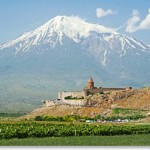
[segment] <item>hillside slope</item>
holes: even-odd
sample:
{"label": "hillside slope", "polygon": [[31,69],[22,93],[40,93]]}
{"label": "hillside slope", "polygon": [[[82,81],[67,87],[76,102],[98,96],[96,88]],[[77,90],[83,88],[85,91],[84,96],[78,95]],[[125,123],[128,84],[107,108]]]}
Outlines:
{"label": "hillside slope", "polygon": [[30,113],[22,117],[25,118],[30,119],[35,117],[44,115],[45,116],[60,116],[73,115],[88,116],[93,117],[97,115],[104,115],[108,116],[111,115],[113,109],[116,108],[124,108],[138,110],[147,110],[144,112],[148,113],[146,112],[150,111],[150,87],[148,88],[137,89],[122,91],[118,91],[106,92],[105,94],[101,95],[102,94],[97,94],[93,95],[93,96],[90,101],[91,101],[90,105],[84,106],[84,107],[79,106],[63,105],[58,105],[49,107],[45,107],[43,104],[43,107],[35,109]]}

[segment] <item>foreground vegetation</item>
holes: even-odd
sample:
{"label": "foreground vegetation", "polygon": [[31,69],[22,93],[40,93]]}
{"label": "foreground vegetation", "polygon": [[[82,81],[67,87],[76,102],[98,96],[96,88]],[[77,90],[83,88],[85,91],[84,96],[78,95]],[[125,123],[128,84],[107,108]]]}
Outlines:
{"label": "foreground vegetation", "polygon": [[[132,120],[136,120],[144,118],[146,118],[146,116],[140,113],[137,113],[135,114],[123,116],[119,114],[120,115],[114,115],[106,117],[99,115],[96,116],[91,118],[92,117],[84,116],[72,115],[62,116],[64,117],[60,116],[37,116],[33,119],[36,121],[52,121],[67,122],[77,121],[84,122],[87,120],[91,120],[95,121],[99,120],[100,121],[115,121],[119,119],[122,120],[128,120],[128,121]],[[129,114],[128,112],[127,114]]]}
{"label": "foreground vegetation", "polygon": [[135,135],[128,135],[110,136],[82,136],[64,137],[54,137],[38,138],[34,138],[16,139],[1,139],[0,141],[0,145],[3,146],[149,146],[150,144],[150,135],[148,134],[137,135],[139,134]]}
{"label": "foreground vegetation", "polygon": [[112,115],[110,116],[106,116],[98,115],[94,117],[84,116],[74,115],[60,116],[37,116],[33,119],[36,121],[51,121],[68,122],[76,121],[85,122],[87,120],[92,120],[96,122],[97,120],[102,121],[117,121],[118,119],[121,120],[128,120],[126,121],[136,120],[148,117],[146,115],[148,111],[146,110],[131,109],[125,108],[115,108],[113,109],[112,110]]}
{"label": "foreground vegetation", "polygon": [[121,125],[122,124],[117,125],[109,124],[105,125],[99,124],[73,124],[67,123],[69,124],[61,123],[48,123],[43,122],[39,123],[35,122],[28,122],[20,123],[22,122],[9,123],[5,122],[7,123],[1,123],[0,126],[0,139],[22,138],[37,137],[59,137],[78,136],[104,136],[123,135],[142,134],[149,134],[150,132],[150,125],[133,125],[129,124]]}
{"label": "foreground vegetation", "polygon": [[25,113],[0,113],[0,117],[7,118],[5,117],[10,117],[8,118],[13,117],[19,117],[25,115]]}

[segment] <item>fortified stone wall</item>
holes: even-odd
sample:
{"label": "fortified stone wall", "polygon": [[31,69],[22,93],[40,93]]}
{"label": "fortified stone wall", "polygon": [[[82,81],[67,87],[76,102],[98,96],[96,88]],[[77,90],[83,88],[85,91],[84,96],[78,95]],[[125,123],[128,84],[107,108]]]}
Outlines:
{"label": "fortified stone wall", "polygon": [[107,91],[113,91],[122,90],[126,90],[128,88],[101,88],[102,90]]}
{"label": "fortified stone wall", "polygon": [[63,100],[63,103],[67,104],[72,105],[84,106],[87,102],[87,100]]}
{"label": "fortified stone wall", "polygon": [[59,92],[58,95],[58,99],[63,100],[61,101],[65,100],[65,97],[70,96],[79,98],[84,97],[85,97],[85,92],[83,91],[78,91],[74,92]]}
{"label": "fortified stone wall", "polygon": [[96,87],[92,89],[86,89],[85,92],[90,91],[88,92],[94,93],[98,93],[102,91],[115,91],[122,90],[126,90],[126,88],[96,88]]}
{"label": "fortified stone wall", "polygon": [[45,100],[44,102],[44,106],[48,107],[55,106],[55,103],[51,100]]}

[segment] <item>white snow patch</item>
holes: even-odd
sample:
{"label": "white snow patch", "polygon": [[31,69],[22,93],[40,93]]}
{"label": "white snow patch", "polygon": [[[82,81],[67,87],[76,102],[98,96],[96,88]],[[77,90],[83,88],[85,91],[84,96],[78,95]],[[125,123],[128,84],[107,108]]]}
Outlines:
{"label": "white snow patch", "polygon": [[124,39],[128,44],[129,45],[133,48],[135,49],[136,47],[132,44],[131,43],[127,38],[124,38]]}
{"label": "white snow patch", "polygon": [[125,41],[121,38],[120,37],[121,45],[121,46],[122,51],[125,47]]}
{"label": "white snow patch", "polygon": [[112,34],[108,36],[104,36],[105,41],[109,42],[114,36],[113,34]]}
{"label": "white snow patch", "polygon": [[104,53],[103,58],[104,56],[102,63],[102,65],[106,66],[107,54],[107,50],[105,50]]}

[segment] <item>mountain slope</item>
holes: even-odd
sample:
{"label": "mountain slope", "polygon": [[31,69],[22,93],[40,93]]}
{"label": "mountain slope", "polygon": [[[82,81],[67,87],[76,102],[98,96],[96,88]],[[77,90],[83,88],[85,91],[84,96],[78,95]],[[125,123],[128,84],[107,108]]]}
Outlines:
{"label": "mountain slope", "polygon": [[57,98],[57,92],[64,90],[79,90],[85,87],[88,78],[92,75],[96,82],[96,86],[109,86],[113,87],[122,86],[120,87],[128,86],[132,86],[136,87],[147,86],[150,84],[150,66],[150,47],[145,43],[130,36],[121,34],[109,28],[99,25],[89,23],[78,17],[57,16],[38,28],[30,32],[25,33],[16,39],[1,45],[0,46],[0,65],[1,87],[5,87],[5,92],[0,93],[1,101],[14,101],[17,103],[22,103],[23,101],[27,104],[40,104],[42,99],[49,98]]}

